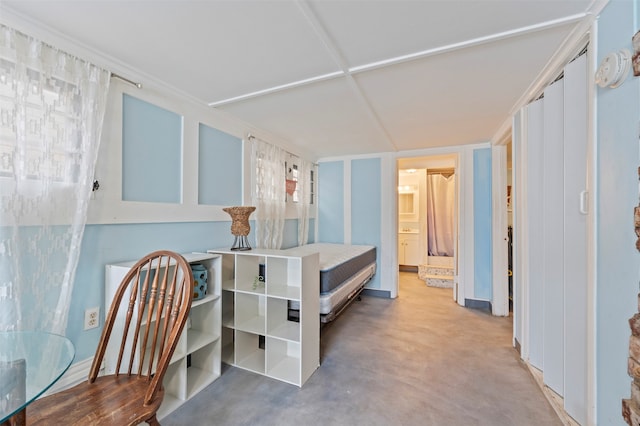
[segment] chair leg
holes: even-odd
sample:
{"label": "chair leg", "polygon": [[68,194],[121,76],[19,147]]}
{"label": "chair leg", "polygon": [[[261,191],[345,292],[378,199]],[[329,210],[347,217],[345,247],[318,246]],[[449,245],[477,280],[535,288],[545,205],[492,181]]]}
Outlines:
{"label": "chair leg", "polygon": [[146,422],[149,426],[161,426],[157,419],[156,414],[154,414],[151,418],[147,419]]}

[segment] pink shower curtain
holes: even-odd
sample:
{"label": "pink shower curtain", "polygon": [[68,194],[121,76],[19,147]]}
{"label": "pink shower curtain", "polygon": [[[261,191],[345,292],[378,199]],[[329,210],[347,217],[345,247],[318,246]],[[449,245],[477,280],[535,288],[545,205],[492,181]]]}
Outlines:
{"label": "pink shower curtain", "polygon": [[455,174],[447,178],[440,174],[427,175],[427,221],[428,243],[428,254],[431,256],[454,256],[454,207],[455,185]]}

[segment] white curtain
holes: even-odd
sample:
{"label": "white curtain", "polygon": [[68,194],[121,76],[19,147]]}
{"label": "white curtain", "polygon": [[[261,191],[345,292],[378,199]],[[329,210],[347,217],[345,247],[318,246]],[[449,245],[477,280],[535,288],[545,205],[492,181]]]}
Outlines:
{"label": "white curtain", "polygon": [[454,208],[455,186],[455,175],[452,175],[448,178],[440,174],[429,174],[427,177],[427,210],[428,254],[431,256],[454,256],[454,230],[455,223]]}
{"label": "white curtain", "polygon": [[287,152],[278,147],[254,138],[252,146],[252,157],[255,173],[255,183],[252,194],[253,204],[256,208],[256,248],[280,249],[282,245],[284,225],[286,210],[286,173],[285,166]]}
{"label": "white curtain", "polygon": [[[92,185],[110,77],[108,72],[5,26],[0,26],[0,330],[41,329],[64,335]],[[92,286],[98,283],[81,283]]]}
{"label": "white curtain", "polygon": [[299,176],[297,185],[298,189],[297,215],[298,217],[298,245],[306,245],[308,242],[309,224],[311,193],[311,173],[314,169],[314,164],[303,159],[298,159],[298,166]]}

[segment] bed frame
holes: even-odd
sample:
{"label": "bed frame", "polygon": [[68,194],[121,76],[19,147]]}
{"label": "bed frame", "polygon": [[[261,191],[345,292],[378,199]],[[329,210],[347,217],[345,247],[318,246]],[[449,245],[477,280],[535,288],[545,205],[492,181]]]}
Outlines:
{"label": "bed frame", "polygon": [[[322,323],[327,323],[333,320],[349,306],[354,300],[358,300],[361,292],[375,274],[376,270],[376,246],[350,245],[323,243],[315,243],[286,250],[288,255],[302,256],[312,253],[319,253],[320,277],[320,319]],[[292,301],[289,306],[289,318],[294,321],[297,317],[299,305]]]}

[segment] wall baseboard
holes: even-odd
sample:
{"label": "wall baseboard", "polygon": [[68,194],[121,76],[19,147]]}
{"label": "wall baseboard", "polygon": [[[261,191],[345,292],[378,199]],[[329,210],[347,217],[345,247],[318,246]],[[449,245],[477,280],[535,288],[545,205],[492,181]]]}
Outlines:
{"label": "wall baseboard", "polygon": [[387,298],[391,298],[390,293],[390,291],[384,290],[373,289],[365,288],[362,292],[363,295],[376,297]]}
{"label": "wall baseboard", "polygon": [[413,272],[417,273],[418,271],[418,266],[403,265],[399,265],[398,270],[404,272]]}
{"label": "wall baseboard", "polygon": [[87,380],[93,361],[93,357],[91,357],[71,365],[67,371],[63,375],[48,391],[43,394],[44,397],[72,387],[85,380]]}
{"label": "wall baseboard", "polygon": [[543,383],[543,372],[525,361],[524,361],[530,373],[548,401],[562,422],[566,426],[580,426],[564,409],[564,399]]}
{"label": "wall baseboard", "polygon": [[485,310],[492,312],[492,306],[490,301],[482,300],[470,299],[466,299],[465,297],[465,307],[467,308]]}

